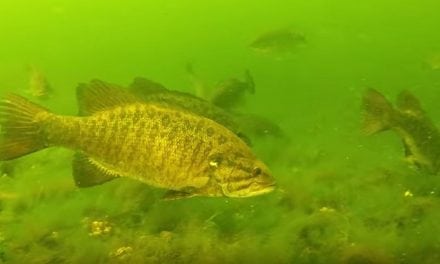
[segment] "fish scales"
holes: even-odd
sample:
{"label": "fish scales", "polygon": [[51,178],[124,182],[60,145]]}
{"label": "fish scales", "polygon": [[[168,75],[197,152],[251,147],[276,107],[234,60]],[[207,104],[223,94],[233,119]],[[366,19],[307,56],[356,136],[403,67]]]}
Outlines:
{"label": "fish scales", "polygon": [[[99,113],[90,117],[65,117],[47,120],[46,133],[49,139],[57,138],[56,144],[75,149],[79,149],[99,162],[106,164],[119,175],[138,175],[140,180],[159,187],[170,186],[177,187],[191,185],[196,185],[190,175],[202,175],[208,166],[202,167],[203,162],[211,151],[221,146],[219,137],[224,131],[219,125],[207,119],[201,119],[194,116],[153,105],[136,104],[117,108]],[[241,145],[229,134],[222,137],[231,137],[234,144]],[[186,134],[192,134],[191,139],[185,139]],[[139,126],[140,117],[146,121]],[[150,169],[144,171],[145,165]],[[73,129],[79,125],[79,130]],[[170,177],[163,177],[164,173]],[[221,132],[217,131],[220,127]]]}
{"label": "fish scales", "polygon": [[[210,102],[192,95],[182,92],[169,90],[163,86],[147,79],[138,77],[134,81],[129,88],[132,92],[140,96],[145,100],[149,102],[154,102],[173,107],[177,107],[186,111],[188,110],[196,114],[213,120],[229,129],[250,144],[249,139],[242,132],[239,124],[232,114]],[[101,80],[96,82],[102,84]]]}
{"label": "fish scales", "polygon": [[[80,116],[62,116],[54,114],[20,96],[11,95],[0,101],[0,124],[5,131],[4,138],[0,142],[0,160],[11,160],[48,147],[59,146],[76,151],[73,161],[73,173],[76,184],[80,187],[90,187],[120,177],[126,177],[141,181],[155,187],[168,189],[167,198],[179,198],[195,196],[213,196],[246,197],[267,193],[274,189],[274,180],[265,164],[258,160],[246,143],[233,132],[213,120],[179,108],[174,108],[168,104],[163,105],[143,101],[119,91],[114,93],[121,97],[112,99],[110,89],[106,101],[94,107],[92,99],[80,107]],[[98,90],[89,91],[98,94],[108,94]]]}

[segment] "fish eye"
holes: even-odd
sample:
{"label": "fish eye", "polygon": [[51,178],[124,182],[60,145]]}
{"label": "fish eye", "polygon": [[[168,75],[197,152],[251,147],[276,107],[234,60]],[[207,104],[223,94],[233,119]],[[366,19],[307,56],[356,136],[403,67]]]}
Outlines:
{"label": "fish eye", "polygon": [[211,157],[209,163],[210,166],[216,168],[220,165],[223,159],[222,156],[218,155],[214,155],[212,156]]}
{"label": "fish eye", "polygon": [[218,161],[214,160],[211,160],[209,163],[210,166],[213,167],[218,167],[219,163],[218,165]]}
{"label": "fish eye", "polygon": [[255,176],[259,176],[262,172],[261,168],[257,167],[255,167],[252,172],[253,175]]}

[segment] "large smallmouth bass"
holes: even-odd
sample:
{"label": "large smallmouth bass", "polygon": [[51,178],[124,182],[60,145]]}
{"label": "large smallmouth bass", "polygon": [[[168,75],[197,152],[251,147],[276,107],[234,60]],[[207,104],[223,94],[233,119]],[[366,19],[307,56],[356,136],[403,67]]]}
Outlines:
{"label": "large smallmouth bass", "polygon": [[10,94],[0,101],[0,121],[2,136],[0,143],[0,160],[11,160],[45,148],[58,146],[68,148],[76,151],[73,162],[73,174],[75,182],[79,187],[93,186],[120,177],[128,177],[145,183],[152,186],[169,190],[165,197],[169,199],[194,196],[212,196],[247,197],[267,193],[273,190],[275,182],[266,165],[255,156],[248,145],[235,134],[223,126],[212,120],[181,108],[174,108],[168,104],[162,105],[157,102],[148,102],[124,89],[117,89],[102,82],[96,82],[100,85],[79,85],[77,92],[81,116],[62,116],[54,114],[18,95]]}

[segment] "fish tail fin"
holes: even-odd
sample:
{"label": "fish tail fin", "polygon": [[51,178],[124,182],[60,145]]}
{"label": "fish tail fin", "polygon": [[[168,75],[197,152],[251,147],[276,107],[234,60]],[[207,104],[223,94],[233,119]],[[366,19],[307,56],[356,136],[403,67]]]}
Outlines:
{"label": "fish tail fin", "polygon": [[397,100],[397,107],[398,109],[410,114],[420,116],[425,114],[420,102],[417,97],[415,97],[412,93],[407,90],[404,90],[398,95]]}
{"label": "fish tail fin", "polygon": [[38,116],[43,113],[49,113],[48,110],[38,105],[33,103],[21,96],[13,94],[10,94],[0,100],[0,161],[11,160],[37,151],[46,148],[44,138],[41,132],[41,120]]}
{"label": "fish tail fin", "polygon": [[363,103],[364,117],[362,127],[362,132],[367,135],[371,135],[379,132],[387,130],[391,128],[392,124],[393,115],[395,115],[395,110],[391,104],[381,93],[374,89],[369,88],[365,93],[363,99]]}

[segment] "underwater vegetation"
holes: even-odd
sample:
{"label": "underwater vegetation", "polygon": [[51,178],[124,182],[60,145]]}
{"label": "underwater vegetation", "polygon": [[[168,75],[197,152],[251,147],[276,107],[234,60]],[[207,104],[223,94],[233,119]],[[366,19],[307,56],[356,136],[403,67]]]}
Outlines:
{"label": "underwater vegetation", "polygon": [[[53,149],[19,161],[15,174],[24,176],[12,179],[6,176],[1,177],[2,189],[10,193],[2,192],[0,207],[1,259],[3,263],[71,263],[84,262],[113,263],[241,263],[246,262],[261,263],[274,261],[280,263],[434,263],[438,260],[439,240],[436,232],[440,208],[438,190],[439,178],[429,178],[414,171],[399,168],[375,169],[361,173],[354,169],[341,171],[335,161],[319,161],[308,157],[294,162],[295,166],[276,170],[280,188],[272,194],[239,200],[195,198],[171,201],[161,200],[162,191],[153,189],[135,181],[120,179],[93,188],[77,189],[70,178],[70,169],[64,163],[71,159],[71,154],[61,149]],[[57,161],[47,163],[47,159],[57,155]],[[295,176],[297,185],[286,184]],[[41,177],[44,171],[58,172]],[[421,181],[416,177],[424,177],[425,181]],[[27,192],[21,192],[24,185]]]}

